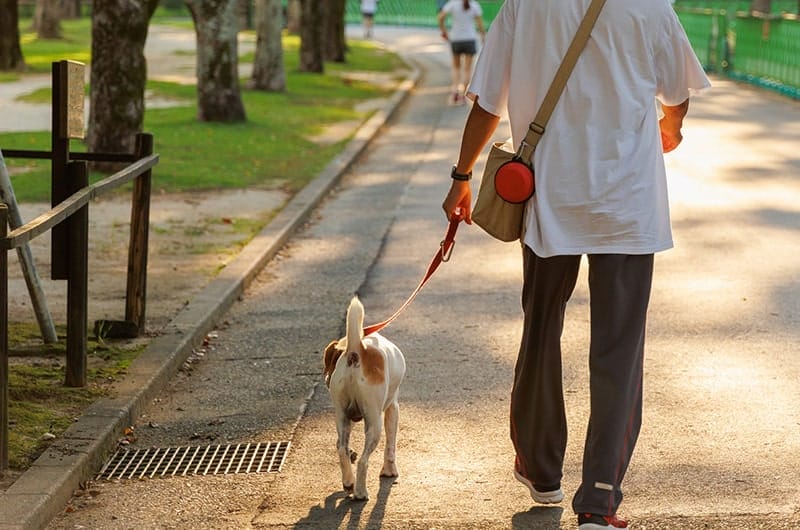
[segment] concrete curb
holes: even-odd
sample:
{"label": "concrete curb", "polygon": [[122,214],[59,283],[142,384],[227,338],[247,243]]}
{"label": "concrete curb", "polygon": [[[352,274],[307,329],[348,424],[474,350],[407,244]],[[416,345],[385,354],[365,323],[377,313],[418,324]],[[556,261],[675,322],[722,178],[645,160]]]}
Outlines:
{"label": "concrete curb", "polygon": [[202,340],[209,333],[255,277],[305,221],[313,210],[339,181],[343,174],[397,109],[420,79],[420,71],[411,64],[411,72],[394,93],[385,106],[360,127],[343,152],[336,158],[311,182],[290,200],[281,211],[206,288],[196,295],[149,345],[143,353],[132,363],[124,380],[115,386],[113,398],[104,398],[95,403],[36,460],[33,464],[0,498],[0,530],[23,530],[43,528],[63,509],[76,489],[92,478],[116,447],[124,429],[133,424],[143,409],[164,387]]}

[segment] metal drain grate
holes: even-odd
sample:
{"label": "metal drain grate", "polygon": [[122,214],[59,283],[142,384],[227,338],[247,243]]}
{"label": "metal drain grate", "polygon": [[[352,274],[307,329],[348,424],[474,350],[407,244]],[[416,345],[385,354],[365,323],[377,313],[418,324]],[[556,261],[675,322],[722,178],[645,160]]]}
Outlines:
{"label": "metal drain grate", "polygon": [[170,448],[130,449],[120,449],[97,475],[96,480],[147,478],[175,476],[232,474],[246,473],[279,472],[287,455],[290,442],[247,443],[205,446],[195,446]]}

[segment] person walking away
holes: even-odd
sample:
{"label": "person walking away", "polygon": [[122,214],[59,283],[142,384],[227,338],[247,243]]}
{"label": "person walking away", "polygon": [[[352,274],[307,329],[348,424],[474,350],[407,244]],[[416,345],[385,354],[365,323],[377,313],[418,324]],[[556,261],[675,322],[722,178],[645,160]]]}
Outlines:
{"label": "person walking away", "polygon": [[370,38],[373,36],[374,16],[377,10],[377,5],[379,0],[361,0],[360,6],[361,10],[364,35],[365,38]]}
{"label": "person walking away", "polygon": [[[561,481],[568,432],[562,386],[560,341],[566,306],[575,286],[582,255],[587,254],[590,297],[589,395],[590,413],[584,447],[581,483],[571,501],[581,530],[629,528],[616,514],[624,496],[621,487],[641,426],[645,325],[653,272],[654,254],[673,247],[663,153],[675,149],[682,142],[682,128],[691,94],[711,87],[668,0],[616,0],[606,3],[531,160],[536,176],[536,192],[526,205],[522,246],[523,286],[522,290],[523,334],[515,368],[510,411],[510,433],[516,455],[512,475],[527,487],[535,502],[556,504],[564,498]],[[471,192],[468,180],[478,156],[491,137],[504,110],[508,114],[515,147],[524,137],[591,0],[505,0],[489,31],[467,94],[474,103],[465,124],[458,160],[451,173],[453,180],[442,206],[447,218],[471,223]],[[665,115],[659,120],[656,100],[660,101]]]}
{"label": "person walking away", "polygon": [[[482,19],[482,9],[476,0],[450,0],[441,7],[438,16],[438,20],[442,37],[450,43],[452,55],[452,79],[451,102],[456,105],[465,103],[464,91],[469,81],[472,70],[473,59],[477,51],[477,40],[479,35],[483,39],[485,31]],[[452,17],[451,28],[448,34],[445,22],[448,17]]]}

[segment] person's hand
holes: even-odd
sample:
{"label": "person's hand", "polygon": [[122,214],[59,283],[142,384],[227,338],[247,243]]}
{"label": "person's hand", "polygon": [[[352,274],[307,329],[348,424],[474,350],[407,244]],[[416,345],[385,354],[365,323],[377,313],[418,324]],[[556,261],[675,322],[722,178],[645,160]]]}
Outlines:
{"label": "person's hand", "polygon": [[662,144],[663,152],[667,153],[677,148],[683,138],[681,131],[684,118],[688,112],[689,104],[688,98],[681,103],[673,106],[667,105],[662,105],[663,116],[659,121],[659,126]]}
{"label": "person's hand", "polygon": [[445,215],[449,221],[458,220],[463,220],[468,224],[472,224],[471,213],[471,189],[468,181],[461,181],[453,180],[449,191],[442,205]]}
{"label": "person's hand", "polygon": [[441,30],[441,36],[443,39],[443,40],[447,41],[449,40],[449,36],[447,31],[445,30]]}
{"label": "person's hand", "polygon": [[681,142],[683,138],[681,131],[681,124],[664,117],[659,121],[659,125],[663,152],[668,153],[676,149]]}

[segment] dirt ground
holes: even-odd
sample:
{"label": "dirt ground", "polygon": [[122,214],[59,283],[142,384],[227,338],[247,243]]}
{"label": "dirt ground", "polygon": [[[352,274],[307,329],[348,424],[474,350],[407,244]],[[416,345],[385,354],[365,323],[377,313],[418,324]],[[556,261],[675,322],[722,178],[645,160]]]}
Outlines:
{"label": "dirt ground", "polygon": [[[219,271],[258,230],[267,223],[289,198],[284,191],[250,189],[246,190],[154,195],[151,202],[147,283],[146,336],[131,342],[139,343],[158,333],[194,295],[210,282]],[[95,319],[124,320],[128,245],[130,225],[130,198],[119,196],[111,199],[95,199],[89,206],[89,236],[88,329],[91,336]],[[66,316],[67,282],[50,280],[50,233],[37,238],[30,245],[49,311],[62,342]],[[16,253],[9,253],[9,322],[36,325],[36,317]],[[14,354],[14,341],[12,336],[10,364],[48,362],[49,357],[36,357],[37,342],[25,344],[21,357]],[[47,203],[20,204],[23,223],[50,209]],[[19,477],[20,471],[8,470],[0,479],[0,492],[6,489]]]}
{"label": "dirt ground", "polygon": [[[146,327],[147,333],[156,333],[175,316],[182,306],[207,284],[236,253],[274,214],[289,198],[283,191],[250,189],[237,191],[154,195],[151,202],[147,286]],[[130,224],[130,199],[126,196],[92,201],[89,207],[89,330],[97,319],[120,320],[124,318],[128,247]],[[50,236],[46,233],[30,243],[51,316],[57,327],[66,323],[66,282],[50,280]],[[36,322],[35,314],[16,254],[9,254],[9,318],[11,322]],[[20,206],[24,222],[29,221],[50,208],[48,204],[24,204]]]}

